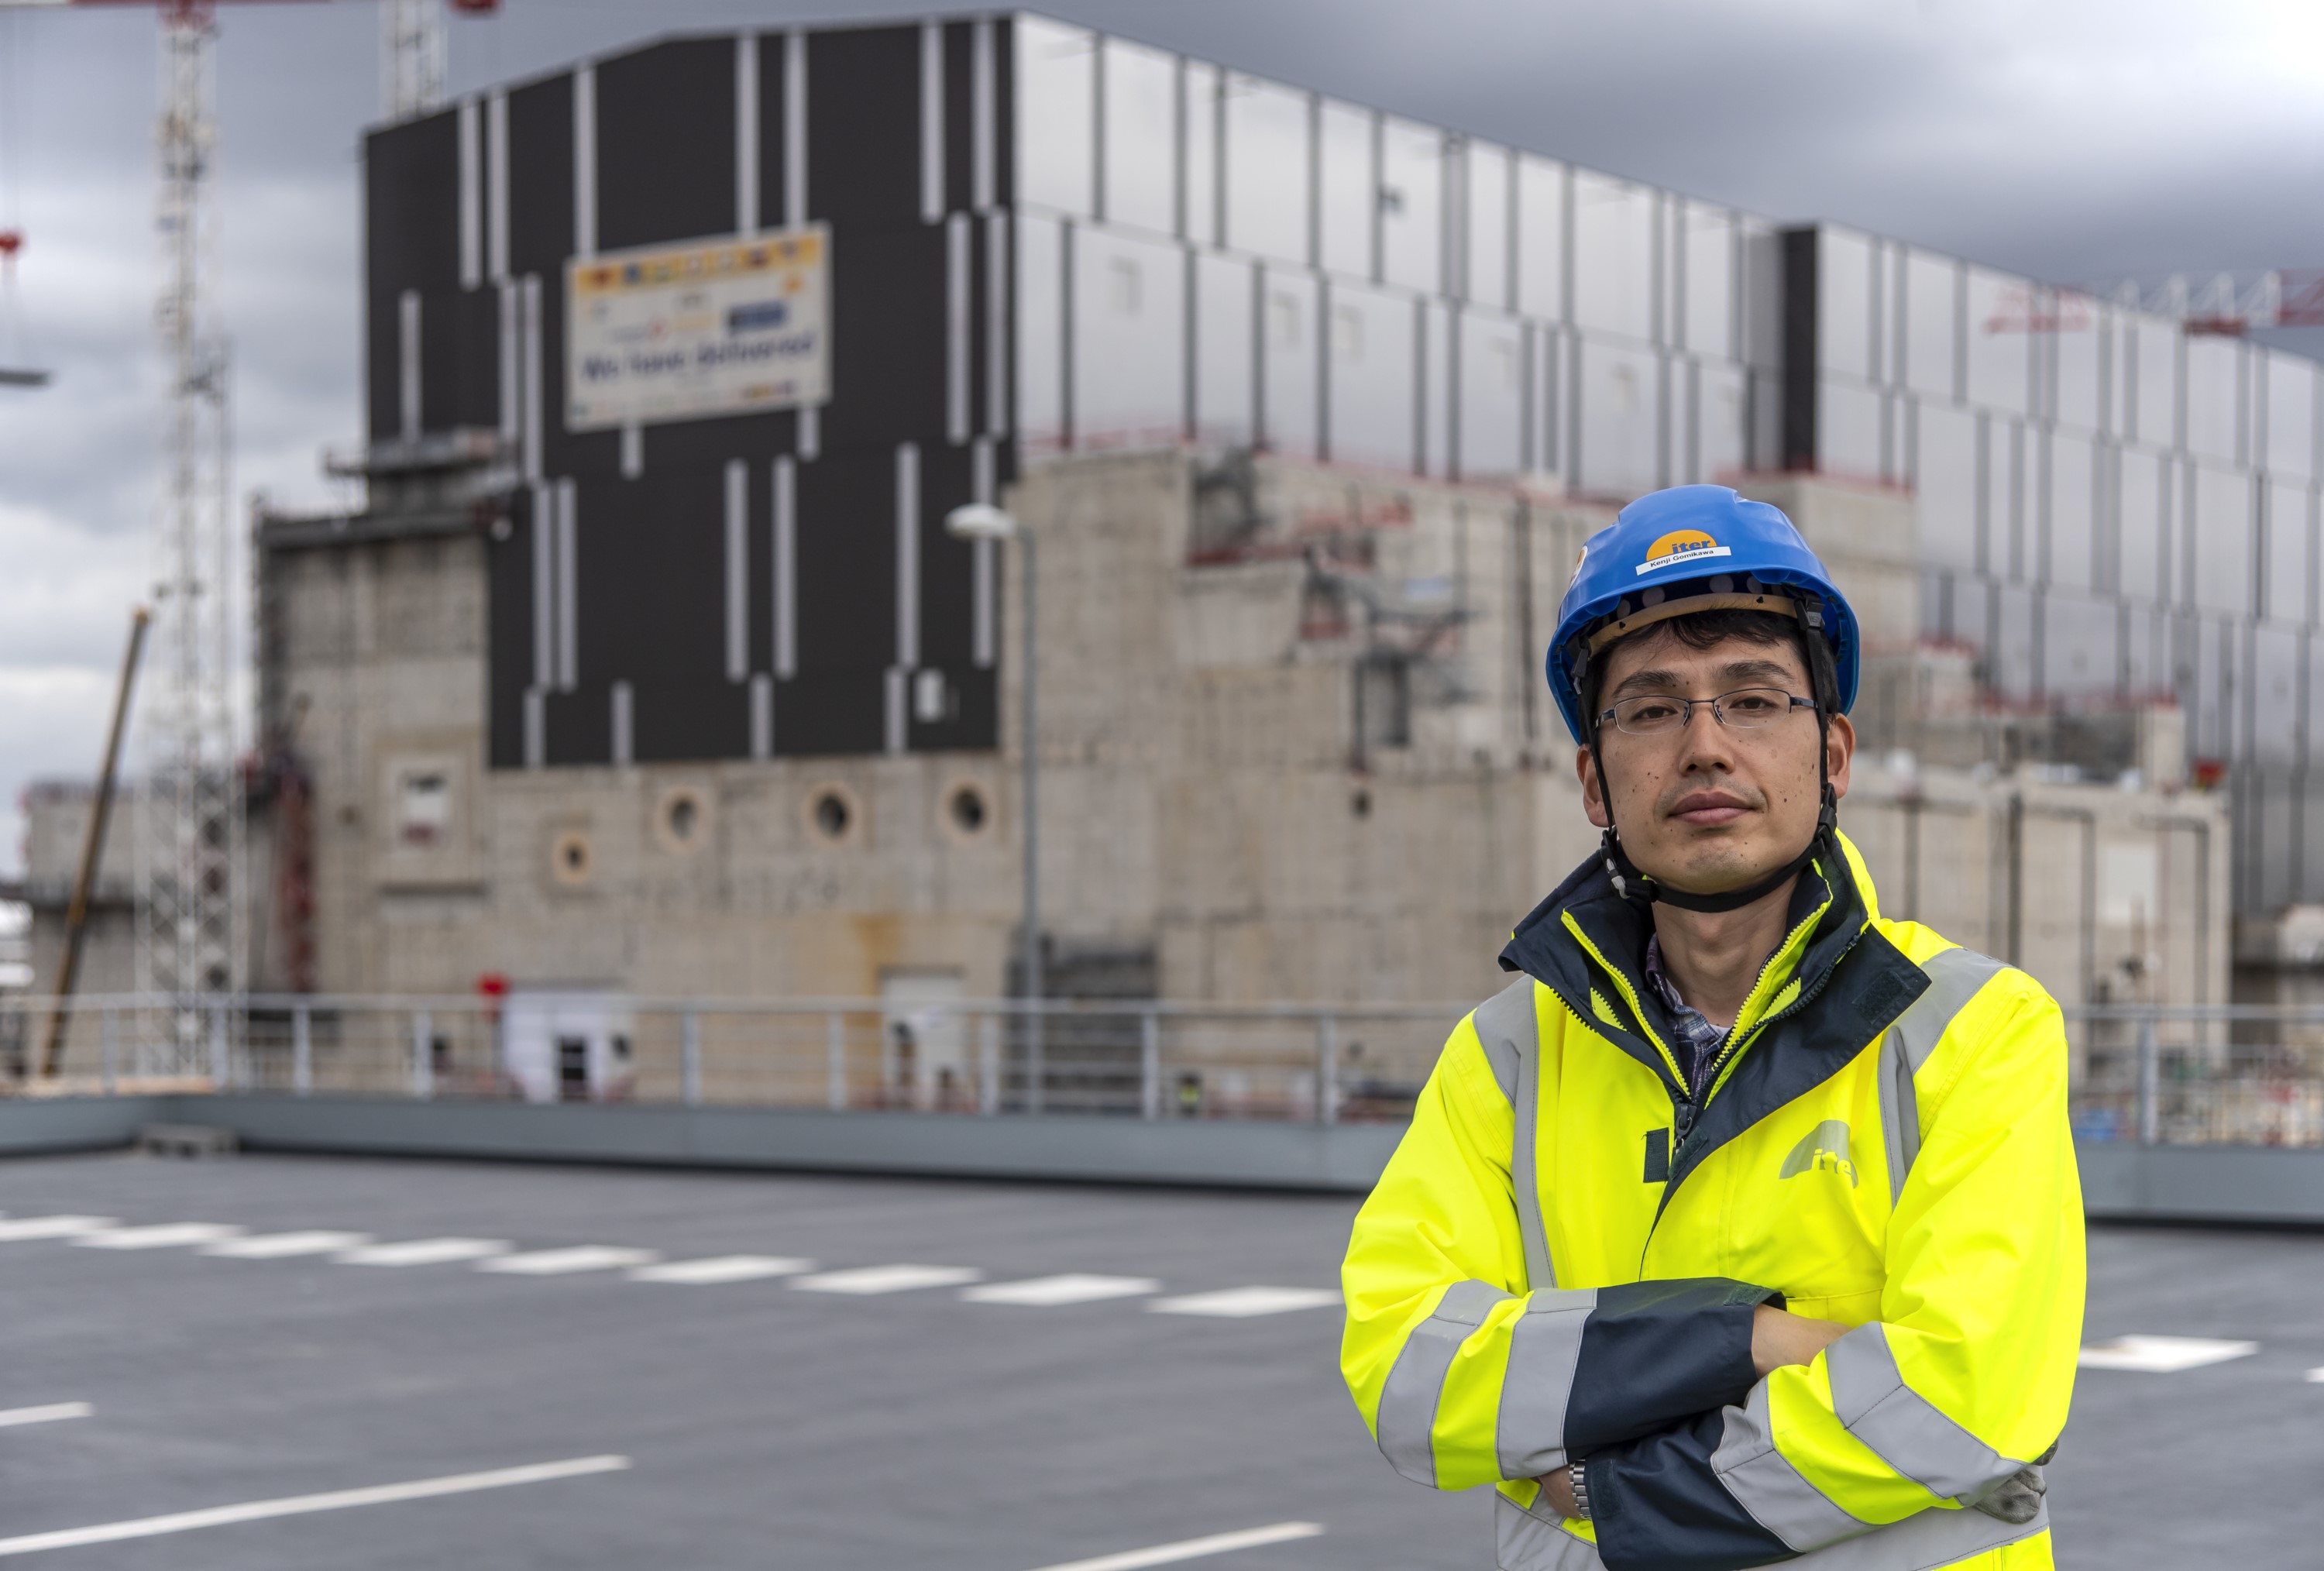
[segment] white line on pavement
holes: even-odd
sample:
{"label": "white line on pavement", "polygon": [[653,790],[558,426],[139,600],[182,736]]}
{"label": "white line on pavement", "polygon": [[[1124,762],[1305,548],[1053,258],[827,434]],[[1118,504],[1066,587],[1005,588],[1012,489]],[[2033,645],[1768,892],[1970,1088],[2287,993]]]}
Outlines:
{"label": "white line on pavement", "polygon": [[626,1273],[632,1280],[693,1285],[716,1285],[803,1273],[813,1271],[816,1262],[804,1259],[742,1254],[681,1261],[641,1267]]}
{"label": "white line on pavement", "polygon": [[1254,1286],[1159,1299],[1148,1306],[1152,1312],[1215,1317],[1247,1317],[1340,1304],[1342,1296],[1335,1290]]}
{"label": "white line on pavement", "polygon": [[605,1246],[576,1246],[494,1256],[479,1261],[474,1269],[483,1271],[515,1275],[549,1276],[642,1266],[659,1259],[656,1251]]}
{"label": "white line on pavement", "polygon": [[1043,1567],[1038,1571],[1129,1571],[1317,1536],[1324,1531],[1321,1524],[1294,1521],[1176,1542]]}
{"label": "white line on pavement", "polygon": [[2324,1384],[2324,1367],[2311,1368],[2306,1372],[2304,1378],[2307,1382]]}
{"label": "white line on pavement", "polygon": [[313,1254],[341,1252],[370,1243],[372,1235],[357,1232],[306,1231],[255,1235],[230,1239],[205,1246],[197,1252],[206,1256],[249,1260],[268,1260]]}
{"label": "white line on pavement", "polygon": [[87,1233],[69,1240],[75,1247],[123,1251],[172,1248],[208,1243],[242,1234],[246,1230],[235,1225],[193,1223],[108,1229]]}
{"label": "white line on pavement", "polygon": [[158,1536],[223,1525],[375,1504],[400,1502],[622,1470],[631,1466],[627,1456],[600,1455],[478,1473],[243,1503],[1,1539],[0,1556],[13,1556],[105,1542]]}
{"label": "white line on pavement", "polygon": [[2078,1362],[2081,1368],[2153,1372],[2176,1372],[2246,1356],[2258,1352],[2258,1342],[2144,1335],[2124,1335],[2107,1342],[2083,1346]]}
{"label": "white line on pavement", "polygon": [[1068,1273],[1043,1278],[975,1286],[964,1289],[960,1296],[967,1301],[1038,1307],[1053,1307],[1149,1294],[1158,1290],[1159,1280],[1149,1278]]}
{"label": "white line on pavement", "polygon": [[417,1266],[476,1260],[506,1252],[512,1246],[509,1242],[460,1237],[441,1237],[367,1246],[335,1255],[334,1263],[381,1267]]}
{"label": "white line on pavement", "polygon": [[0,1409],[0,1427],[12,1427],[88,1417],[94,1413],[93,1406],[84,1400],[5,1409]]}
{"label": "white line on pavement", "polygon": [[100,1231],[115,1226],[116,1218],[77,1215],[52,1215],[0,1221],[0,1242],[10,1242],[69,1238]]}
{"label": "white line on pavement", "polygon": [[853,1295],[874,1295],[975,1282],[983,1273],[976,1269],[910,1264],[892,1264],[833,1271],[797,1279],[789,1285],[802,1290]]}

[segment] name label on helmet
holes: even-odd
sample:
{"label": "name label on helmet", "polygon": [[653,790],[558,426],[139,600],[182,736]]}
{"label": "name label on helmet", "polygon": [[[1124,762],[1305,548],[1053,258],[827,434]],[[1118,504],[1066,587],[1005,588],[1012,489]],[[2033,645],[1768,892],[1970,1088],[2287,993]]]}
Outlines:
{"label": "name label on helmet", "polygon": [[1665,534],[1653,542],[1647,550],[1646,561],[1634,569],[1634,576],[1642,576],[1649,572],[1692,561],[1731,555],[1730,550],[1719,544],[1711,535],[1698,530],[1682,530]]}

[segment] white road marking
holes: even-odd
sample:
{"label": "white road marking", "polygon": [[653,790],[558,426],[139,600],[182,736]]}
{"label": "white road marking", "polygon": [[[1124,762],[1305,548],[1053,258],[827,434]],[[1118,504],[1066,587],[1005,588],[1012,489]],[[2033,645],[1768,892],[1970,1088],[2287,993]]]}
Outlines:
{"label": "white road marking", "polygon": [[1149,1294],[1159,1290],[1159,1280],[1149,1278],[1069,1273],[1024,1280],[981,1285],[964,1289],[961,1298],[974,1302],[1042,1307],[1060,1306]]}
{"label": "white road marking", "polygon": [[265,1260],[348,1251],[371,1243],[372,1235],[357,1232],[306,1231],[253,1235],[230,1239],[205,1246],[198,1252],[206,1256],[250,1260]]}
{"label": "white road marking", "polygon": [[2078,1363],[2081,1368],[2157,1372],[2175,1372],[2247,1356],[2259,1351],[2257,1342],[2161,1335],[2125,1335],[2107,1342],[2082,1347]]}
{"label": "white road marking", "polygon": [[0,1409],[0,1427],[12,1427],[88,1417],[94,1414],[93,1405],[84,1401],[77,1401],[6,1409]]}
{"label": "white road marking", "polygon": [[659,1259],[656,1251],[605,1246],[576,1246],[518,1253],[499,1255],[479,1261],[474,1269],[493,1273],[539,1276],[549,1276],[642,1266]]}
{"label": "white road marking", "polygon": [[832,1271],[797,1279],[789,1285],[802,1290],[853,1295],[874,1295],[938,1287],[956,1286],[977,1280],[983,1274],[976,1269],[912,1264],[894,1264]]}
{"label": "white road marking", "polygon": [[85,1234],[69,1241],[76,1247],[124,1251],[180,1247],[207,1243],[240,1235],[246,1230],[235,1225],[191,1223],[109,1229]]}
{"label": "white road marking", "polygon": [[1139,1571],[1143,1568],[1318,1536],[1325,1530],[1320,1523],[1292,1521],[1128,1551],[1038,1568],[1038,1571]]}
{"label": "white road marking", "polygon": [[2307,1382],[2324,1384],[2324,1367],[2317,1367],[2306,1372],[2304,1378]]}
{"label": "white road marking", "polygon": [[1337,1290],[1252,1286],[1159,1299],[1148,1306],[1152,1312],[1216,1317],[1247,1317],[1341,1304],[1341,1296]]}
{"label": "white road marking", "polygon": [[117,1219],[105,1217],[73,1215],[53,1215],[0,1221],[0,1243],[66,1238],[98,1232],[115,1226]]}
{"label": "white road marking", "polygon": [[0,1539],[0,1556],[13,1556],[85,1545],[159,1536],[211,1527],[383,1503],[392,1503],[622,1470],[632,1465],[625,1455],[599,1455],[505,1469],[223,1506],[102,1524]]}
{"label": "white road marking", "polygon": [[456,1237],[442,1237],[368,1246],[351,1250],[334,1256],[334,1263],[384,1267],[418,1266],[476,1260],[506,1252],[513,1246],[504,1241]]}
{"label": "white road marking", "polygon": [[674,1261],[641,1267],[626,1273],[632,1280],[696,1285],[716,1285],[803,1273],[815,1270],[816,1261],[804,1259],[742,1254]]}

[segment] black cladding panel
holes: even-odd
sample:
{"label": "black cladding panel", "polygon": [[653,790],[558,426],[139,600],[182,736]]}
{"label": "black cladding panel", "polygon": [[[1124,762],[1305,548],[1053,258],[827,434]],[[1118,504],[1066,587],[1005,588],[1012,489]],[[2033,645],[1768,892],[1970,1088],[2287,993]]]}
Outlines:
{"label": "black cladding panel", "polygon": [[918,25],[907,25],[809,34],[807,43],[807,216],[839,225],[867,221],[918,221],[921,208],[921,33]]}
{"label": "black cladding panel", "polygon": [[[490,546],[490,753],[494,768],[579,765],[612,762],[622,731],[635,762],[816,754],[993,747],[998,732],[995,671],[975,666],[974,628],[999,610],[973,604],[973,550],[943,531],[944,513],[973,494],[977,461],[947,408],[947,359],[965,335],[970,429],[986,430],[990,358],[1008,347],[989,342],[990,226],[1006,221],[975,212],[974,23],[940,27],[944,219],[922,212],[923,29],[918,24],[806,33],[806,103],[790,103],[792,34],[664,42],[592,66],[595,251],[714,239],[736,232],[741,49],[755,49],[757,221],[766,230],[785,226],[790,170],[804,162],[808,217],[831,230],[831,397],[812,421],[791,411],[646,423],[629,432],[565,429],[565,279],[578,242],[576,90],[570,72],[508,89],[505,150],[491,147],[493,116],[475,108],[486,163],[505,157],[508,272],[464,289],[459,274],[459,128],[456,110],[371,137],[369,391],[374,435],[393,436],[401,420],[401,291],[420,291],[422,429],[499,426],[503,315],[537,291],[540,401],[539,476],[520,489],[506,537]],[[994,77],[991,189],[1005,202],[1010,122],[1007,23],[989,23]],[[950,323],[948,222],[968,227],[968,320]],[[790,476],[788,596],[778,593],[778,467]],[[901,450],[917,463],[918,505],[899,550]],[[1014,477],[1014,444],[994,439],[989,464],[998,485]],[[916,652],[897,624],[917,586]],[[803,161],[785,143],[795,119],[807,129]],[[772,695],[754,716],[753,690]]]}
{"label": "black cladding panel", "polygon": [[447,112],[370,133],[365,141],[366,182],[364,211],[367,315],[365,339],[370,436],[374,439],[391,439],[401,432],[401,299],[408,290],[445,298],[459,285],[459,150],[456,115]]}
{"label": "black cladding panel", "polygon": [[604,61],[594,72],[600,134],[595,142],[598,177],[597,243],[600,251],[734,233],[736,226],[736,41],[726,38],[672,42]]}

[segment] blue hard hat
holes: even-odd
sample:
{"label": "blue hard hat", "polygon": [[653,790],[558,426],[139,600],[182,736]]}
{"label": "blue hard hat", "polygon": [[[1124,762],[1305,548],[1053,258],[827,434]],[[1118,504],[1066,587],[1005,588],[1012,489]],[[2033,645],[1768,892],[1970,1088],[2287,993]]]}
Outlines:
{"label": "blue hard hat", "polygon": [[1860,639],[1856,619],[1825,568],[1785,514],[1771,504],[1742,498],[1729,487],[1701,485],[1668,488],[1642,496],[1620,511],[1614,523],[1589,538],[1564,596],[1546,661],[1548,685],[1576,743],[1589,741],[1580,686],[1588,663],[1614,640],[1674,615],[1718,608],[1764,609],[1799,616],[1811,632],[1821,633],[1831,652],[1838,711],[1851,708],[1858,688]]}

